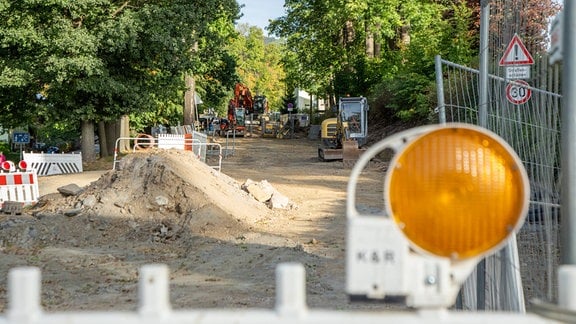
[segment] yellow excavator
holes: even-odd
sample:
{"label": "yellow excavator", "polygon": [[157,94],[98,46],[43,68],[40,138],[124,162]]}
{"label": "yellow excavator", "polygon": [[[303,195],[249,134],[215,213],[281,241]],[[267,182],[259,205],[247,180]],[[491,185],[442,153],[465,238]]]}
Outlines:
{"label": "yellow excavator", "polygon": [[368,114],[369,106],[365,97],[343,97],[339,100],[337,117],[327,119],[322,122],[321,127],[321,143],[318,149],[318,156],[321,161],[342,160],[346,166],[353,166],[363,150],[362,147],[366,143],[368,126]]}

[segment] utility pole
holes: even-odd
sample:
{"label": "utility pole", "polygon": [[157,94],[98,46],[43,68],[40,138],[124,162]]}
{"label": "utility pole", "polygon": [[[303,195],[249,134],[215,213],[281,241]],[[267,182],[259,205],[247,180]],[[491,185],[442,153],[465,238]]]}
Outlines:
{"label": "utility pole", "polygon": [[[488,46],[488,40],[490,8],[489,0],[481,0],[480,25],[480,45],[479,80],[479,84],[478,88],[479,93],[478,112],[478,125],[482,127],[487,127],[488,86],[488,61],[489,57]],[[486,262],[483,258],[478,264],[476,268],[477,280],[476,286],[477,308],[479,310],[485,310],[486,306],[485,304],[486,272]]]}
{"label": "utility pole", "polygon": [[561,117],[561,170],[562,174],[561,191],[561,204],[562,226],[560,227],[561,235],[561,264],[572,265],[576,265],[576,202],[574,198],[576,194],[576,141],[573,139],[576,138],[576,60],[573,60],[576,56],[576,14],[576,5],[573,0],[564,1],[564,15],[561,28],[562,30],[563,69],[562,78],[563,91]]}

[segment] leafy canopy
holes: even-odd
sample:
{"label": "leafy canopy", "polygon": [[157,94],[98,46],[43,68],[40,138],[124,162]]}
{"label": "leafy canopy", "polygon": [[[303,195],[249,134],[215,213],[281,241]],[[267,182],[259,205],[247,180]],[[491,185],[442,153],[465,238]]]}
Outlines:
{"label": "leafy canopy", "polygon": [[[232,64],[227,56],[220,51],[225,41],[223,37],[214,37],[220,30],[231,27],[239,15],[239,6],[235,0],[163,0],[141,1],[87,0],[0,0],[0,66],[0,125],[28,124],[36,121],[79,120],[113,120],[124,114],[173,109],[176,102],[181,105],[185,74],[210,74],[214,65]],[[223,68],[221,74],[213,73],[218,79],[226,79],[231,68]]]}

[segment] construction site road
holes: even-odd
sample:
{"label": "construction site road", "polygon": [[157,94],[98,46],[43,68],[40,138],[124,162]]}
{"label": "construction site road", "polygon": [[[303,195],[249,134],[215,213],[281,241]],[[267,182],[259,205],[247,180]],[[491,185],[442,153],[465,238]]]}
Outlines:
{"label": "construction site road", "polygon": [[[40,177],[41,202],[21,215],[0,215],[0,312],[5,312],[7,303],[7,274],[10,269],[19,266],[36,266],[42,270],[42,307],[48,311],[91,310],[136,310],[138,303],[138,273],[141,266],[153,263],[166,264],[170,270],[170,301],[174,309],[207,308],[273,308],[275,301],[275,270],[279,263],[298,262],[306,268],[307,303],[310,307],[333,309],[381,309],[382,305],[350,303],[345,292],[346,189],[350,172],[341,162],[320,162],[317,151],[319,141],[297,134],[301,138],[285,139],[250,137],[234,139],[216,138],[225,151],[220,174],[183,151],[140,152],[123,156],[121,168],[86,172],[79,174]],[[375,163],[362,173],[357,190],[357,207],[365,211],[377,211],[383,208],[383,165]],[[272,187],[291,201],[288,209],[271,209],[240,188],[249,179],[256,182],[267,181]],[[75,184],[86,189],[78,197],[66,196],[56,192],[58,187]]]}
{"label": "construction site road", "polygon": [[[97,180],[108,170],[97,170],[95,171],[85,171],[81,173],[64,174],[60,174],[47,176],[42,176],[38,178],[39,192],[40,196],[46,195],[52,193],[57,193],[59,188],[71,184],[75,184],[80,187],[84,187]],[[110,163],[110,167],[112,166]]]}

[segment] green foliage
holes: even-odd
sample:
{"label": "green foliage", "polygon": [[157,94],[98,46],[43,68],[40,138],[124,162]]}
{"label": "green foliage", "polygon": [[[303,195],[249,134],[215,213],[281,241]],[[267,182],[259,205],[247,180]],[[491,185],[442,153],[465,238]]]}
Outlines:
{"label": "green foliage", "polygon": [[371,107],[371,113],[375,119],[388,123],[399,121],[407,122],[412,121],[427,122],[433,117],[436,99],[436,95],[435,82],[418,74],[406,74],[408,75],[399,76],[381,83],[374,87],[374,95],[368,97],[373,104]]}
{"label": "green foliage", "polygon": [[239,81],[239,77],[237,73],[237,63],[232,52],[229,48],[230,41],[239,37],[232,23],[232,16],[229,14],[223,14],[216,19],[208,23],[205,33],[200,39],[199,46],[203,50],[198,53],[201,60],[199,67],[195,72],[196,86],[196,90],[201,96],[204,102],[203,107],[217,108],[220,107],[222,113],[226,112],[225,107],[229,99],[229,90]]}
{"label": "green foliage", "polygon": [[[144,1],[90,0],[3,0],[0,6],[0,18],[4,22],[0,27],[0,90],[4,95],[0,97],[0,125],[31,124],[40,121],[52,123],[57,121],[76,122],[83,120],[113,120],[124,114],[147,115],[158,122],[172,118],[177,111],[174,106],[181,105],[185,86],[183,74],[200,74],[208,84],[213,80],[225,87],[233,75],[233,62],[222,49],[239,14],[239,6],[235,0],[166,0]],[[206,97],[210,100],[223,94],[221,88],[206,85],[204,89],[209,92]],[[36,94],[43,94],[43,100],[36,100]]]}
{"label": "green foliage", "polygon": [[5,155],[9,152],[11,151],[9,143],[5,142],[0,142],[0,152],[4,153]]}
{"label": "green foliage", "polygon": [[404,77],[400,77],[391,84],[391,92],[398,94],[393,98],[391,107],[395,110],[397,116],[403,120],[423,120],[428,118],[433,112],[436,93],[435,92],[434,81],[427,78],[419,74],[411,74]]}
{"label": "green foliage", "polygon": [[196,90],[201,96],[204,102],[203,107],[220,107],[224,108],[229,99],[229,89],[233,87],[239,80],[236,70],[236,62],[228,51],[223,51],[221,58],[208,70],[203,74],[196,76]]}
{"label": "green foliage", "polygon": [[287,90],[282,98],[282,103],[280,108],[279,111],[281,114],[286,114],[288,113],[288,107],[291,103],[293,108],[292,113],[298,113],[301,107],[297,107],[297,99],[295,95],[295,89],[293,88],[287,88]]}
{"label": "green foliage", "polygon": [[169,102],[157,102],[157,109],[150,111],[130,115],[130,127],[132,132],[137,133],[142,133],[147,132],[149,127],[159,125],[177,125],[181,123],[183,111],[182,105]]}
{"label": "green foliage", "polygon": [[67,152],[74,148],[78,145],[78,136],[80,129],[80,124],[73,122],[59,122],[52,124],[48,127],[40,127],[33,129],[37,142],[42,142],[47,144],[47,146],[58,146],[61,152]]}
{"label": "green foliage", "polygon": [[416,11],[406,15],[410,20],[411,29],[409,46],[396,52],[399,56],[389,55],[386,65],[392,66],[393,73],[384,78],[382,82],[374,86],[372,93],[376,104],[371,106],[389,121],[400,120],[405,121],[420,121],[425,122],[432,119],[434,115],[434,109],[437,105],[435,82],[434,57],[440,55],[445,58],[464,64],[468,63],[475,58],[473,45],[475,44],[473,37],[469,30],[472,20],[472,9],[467,7],[465,2],[451,3],[445,6],[438,3],[420,3]]}
{"label": "green foliage", "polygon": [[446,10],[449,14],[445,19],[441,20],[439,26],[444,32],[440,38],[439,51],[444,59],[461,64],[468,64],[472,59],[476,57],[478,38],[477,33],[471,31],[470,29],[474,22],[473,9],[467,6],[466,2],[452,3]]}
{"label": "green foliage", "polygon": [[473,40],[470,31],[472,12],[465,1],[403,0],[351,0],[347,2],[303,0],[286,0],[287,15],[272,22],[270,30],[277,35],[286,38],[287,47],[290,51],[283,59],[290,83],[313,92],[333,97],[366,95],[373,99],[372,109],[377,114],[398,119],[425,119],[435,106],[434,83],[434,56],[438,54],[463,61],[469,61],[473,56]]}
{"label": "green foliage", "polygon": [[[265,38],[262,31],[259,27],[242,24],[238,27],[239,33],[239,37],[233,40],[228,47],[228,51],[233,55],[237,63],[236,70],[239,77],[239,81],[246,85],[251,91],[253,96],[258,95],[266,95],[271,111],[279,110],[282,105],[282,97],[285,88],[284,83],[285,75],[284,68],[281,64],[282,54],[285,50],[284,46],[278,42],[265,42]],[[232,94],[230,92],[226,98],[231,98]]]}

